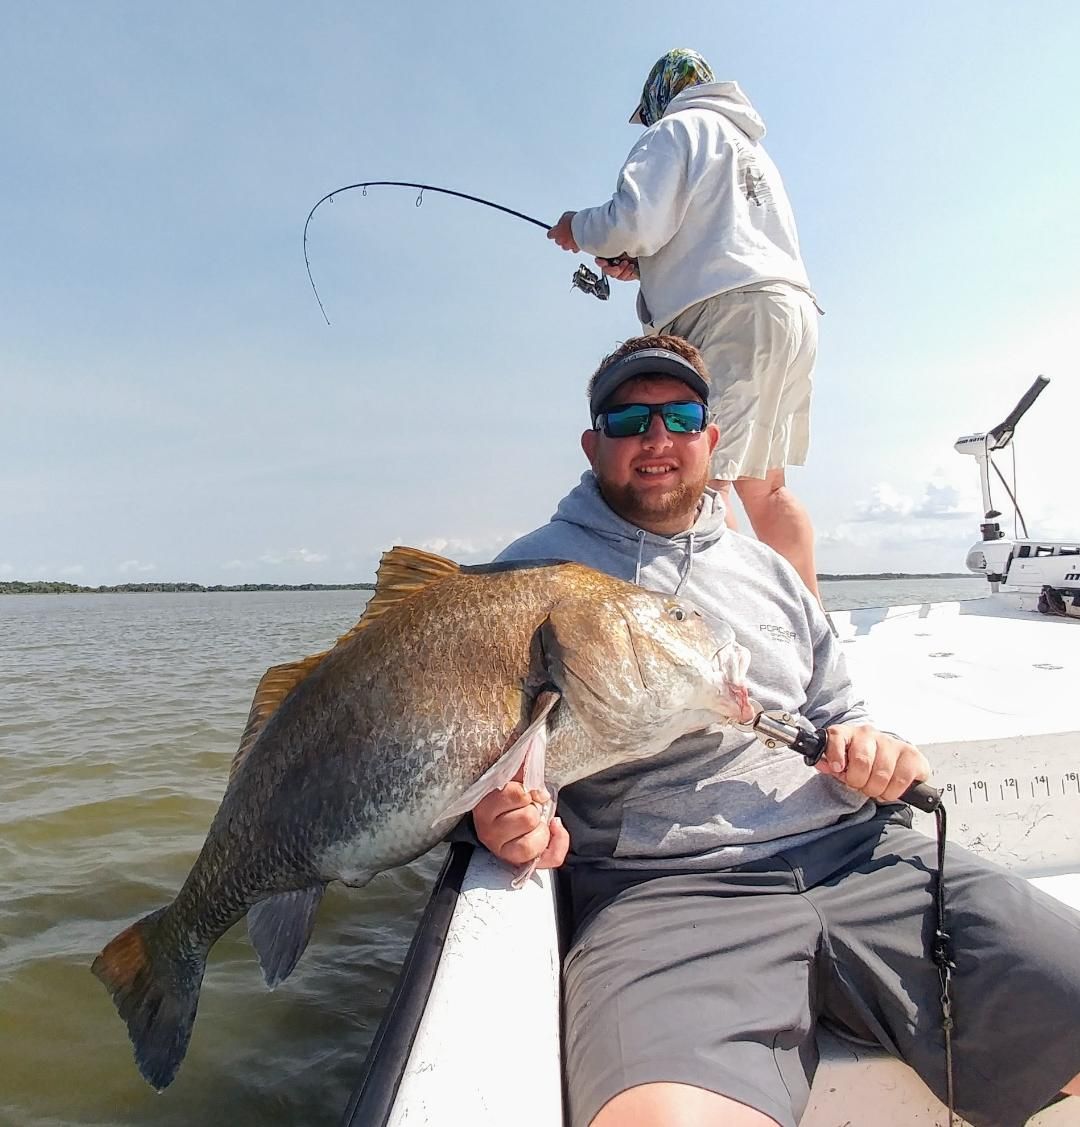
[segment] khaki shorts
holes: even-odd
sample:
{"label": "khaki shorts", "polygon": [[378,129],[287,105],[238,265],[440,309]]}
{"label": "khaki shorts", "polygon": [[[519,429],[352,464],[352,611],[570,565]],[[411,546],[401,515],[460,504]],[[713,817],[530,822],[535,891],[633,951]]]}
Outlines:
{"label": "khaki shorts", "polygon": [[[883,806],[875,818],[768,860],[720,871],[687,873],[606,870],[578,863],[561,873],[575,928],[564,965],[564,1046],[571,1127],[585,1127],[606,1103],[622,1091],[649,1082],[680,1082],[725,1095],[793,1127],[802,1116],[818,1061],[815,1034],[819,1022],[851,1038],[879,1046],[911,1065],[940,1099],[946,1096],[939,978],[929,955],[936,867],[935,842],[908,828],[909,812]],[[1080,914],[1017,877],[949,843],[945,863],[946,920],[956,963],[953,996],[957,1024],[953,1037],[957,1108],[969,1123],[982,1127],[1019,1127],[1080,1071]]]}
{"label": "khaki shorts", "polygon": [[662,331],[687,339],[701,351],[711,377],[713,392],[710,398],[711,417],[720,429],[719,442],[711,460],[711,477],[729,481],[740,477],[765,478],[768,470],[805,464],[809,445],[812,375],[817,353],[817,308],[811,296],[795,288],[776,286],[758,290],[741,290],[712,297],[685,310]]}

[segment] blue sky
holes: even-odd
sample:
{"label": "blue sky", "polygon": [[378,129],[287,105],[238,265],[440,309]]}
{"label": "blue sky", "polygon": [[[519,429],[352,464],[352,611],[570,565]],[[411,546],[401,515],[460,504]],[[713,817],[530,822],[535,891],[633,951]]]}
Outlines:
{"label": "blue sky", "polygon": [[637,130],[625,122],[653,59],[676,44],[698,48],[722,76],[737,79],[767,121],[766,143],[790,190],[813,283],[824,308],[809,463],[789,476],[816,522],[822,571],[957,570],[978,525],[975,465],[950,449],[956,436],[996,424],[1040,372],[1053,382],[1017,432],[1020,502],[1033,534],[1080,535],[1072,434],[1079,418],[1080,160],[1077,138],[1079,7],[1071,3],[883,3],[665,4],[587,5],[413,4],[6,3],[0,58],[0,579],[334,582],[370,579],[381,550],[400,542],[477,560],[545,519],[583,467],[584,381],[600,356],[637,329],[630,285],[604,305],[568,287],[577,258],[558,251],[538,228],[465,202],[389,188],[346,194],[317,211],[308,237],[312,267],[332,324],[324,324],[305,275],[300,234],[310,206],[333,187],[366,179],[420,180],[478,194],[544,219],[606,200]]}

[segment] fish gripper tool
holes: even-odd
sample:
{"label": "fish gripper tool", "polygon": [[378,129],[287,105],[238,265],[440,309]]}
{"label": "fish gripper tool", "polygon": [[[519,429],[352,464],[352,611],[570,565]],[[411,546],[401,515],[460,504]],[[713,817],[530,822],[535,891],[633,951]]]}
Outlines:
{"label": "fish gripper tool", "polygon": [[[754,719],[748,723],[734,725],[737,729],[752,733],[768,747],[785,746],[801,754],[808,766],[816,765],[826,750],[828,736],[826,729],[805,727],[799,724],[796,716],[784,711],[767,712],[755,701],[751,699],[750,704],[755,713]],[[942,802],[942,792],[921,781],[916,781],[900,796],[900,802],[932,814]]]}

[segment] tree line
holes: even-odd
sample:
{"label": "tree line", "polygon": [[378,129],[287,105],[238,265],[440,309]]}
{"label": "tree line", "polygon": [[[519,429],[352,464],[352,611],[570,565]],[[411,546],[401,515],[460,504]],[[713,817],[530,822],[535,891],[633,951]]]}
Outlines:
{"label": "tree line", "polygon": [[[122,593],[195,593],[279,591],[375,590],[375,584],[364,582],[340,584],[323,584],[307,583],[298,585],[259,583],[204,585],[186,582],[144,582],[113,585],[86,586],[59,581],[0,581],[0,594],[43,594],[76,593],[111,594]],[[973,578],[970,573],[949,572],[941,573],[888,573],[838,574],[822,573],[817,576],[820,581]]]}
{"label": "tree line", "polygon": [[198,593],[221,592],[289,591],[364,590],[374,590],[374,583],[324,584],[307,583],[298,585],[258,583],[226,585],[219,584],[207,585],[185,582],[143,582],[112,585],[85,586],[60,581],[0,581],[0,594],[44,594],[77,593],[111,594],[126,593]]}

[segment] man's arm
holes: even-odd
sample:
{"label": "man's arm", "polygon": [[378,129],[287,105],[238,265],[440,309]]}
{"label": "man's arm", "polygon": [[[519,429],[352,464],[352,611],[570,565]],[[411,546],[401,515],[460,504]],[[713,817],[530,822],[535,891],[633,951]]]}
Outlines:
{"label": "man's arm", "polygon": [[579,249],[610,260],[624,255],[634,258],[653,254],[669,242],[682,223],[689,201],[688,179],[689,141],[683,123],[661,122],[632,151],[620,173],[616,191],[611,200],[603,205],[565,214],[548,235],[565,249]]}

